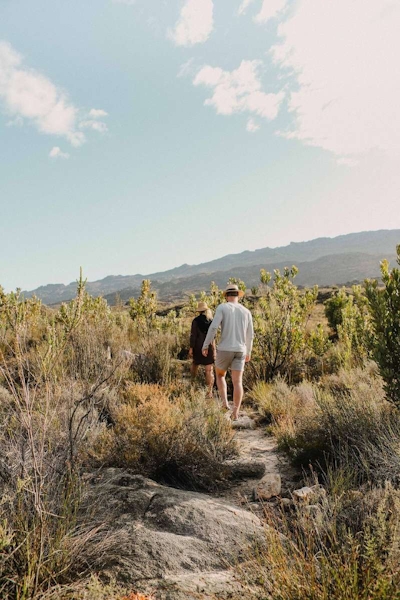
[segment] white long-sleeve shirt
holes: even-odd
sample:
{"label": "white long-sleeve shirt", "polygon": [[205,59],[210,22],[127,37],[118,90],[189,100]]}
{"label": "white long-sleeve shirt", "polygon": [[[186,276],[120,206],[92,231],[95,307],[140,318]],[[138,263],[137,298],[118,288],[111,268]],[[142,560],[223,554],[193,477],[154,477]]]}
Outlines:
{"label": "white long-sleeve shirt", "polygon": [[239,303],[233,302],[227,302],[217,307],[214,318],[210,326],[205,340],[203,346],[203,350],[207,349],[209,345],[213,340],[217,332],[219,326],[221,326],[221,338],[217,348],[224,351],[245,352],[247,356],[251,354],[253,339],[253,325],[252,316],[249,310]]}

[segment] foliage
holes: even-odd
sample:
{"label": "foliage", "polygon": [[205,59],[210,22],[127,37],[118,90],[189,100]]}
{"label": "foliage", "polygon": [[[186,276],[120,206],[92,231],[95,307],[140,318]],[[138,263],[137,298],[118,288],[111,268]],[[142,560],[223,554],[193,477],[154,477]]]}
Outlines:
{"label": "foliage", "polygon": [[130,385],[125,393],[125,399],[115,407],[112,413],[114,428],[104,430],[102,435],[95,440],[89,453],[95,463],[127,468],[159,480],[186,485],[190,487],[208,489],[216,487],[225,477],[223,461],[233,456],[236,450],[231,427],[218,407],[206,400],[198,394],[188,393],[181,389],[172,388],[168,391],[158,385]]}
{"label": "foliage", "polygon": [[150,280],[143,280],[142,282],[140,295],[137,299],[131,298],[129,302],[130,309],[129,313],[136,326],[139,333],[148,337],[149,337],[151,332],[154,328],[155,324],[157,307],[157,293],[151,289],[151,284]]}
{"label": "foliage", "polygon": [[[254,324],[255,336],[253,358],[260,377],[266,380],[271,380],[279,374],[286,374],[290,376],[295,366],[296,360],[304,352],[306,345],[306,326],[311,310],[315,303],[317,296],[317,288],[300,292],[293,281],[298,271],[295,266],[290,269],[286,267],[281,275],[280,270],[275,270],[272,286],[265,289],[265,294],[260,299],[254,311]],[[266,287],[271,279],[271,275],[262,269],[261,274],[261,281]]]}
{"label": "foliage", "polygon": [[294,507],[292,514],[285,513],[283,509],[277,512],[267,506],[264,507],[266,519],[265,546],[253,552],[243,566],[239,566],[240,579],[247,582],[249,593],[246,597],[259,600],[267,598],[272,600],[393,600],[400,598],[399,588],[400,582],[398,566],[400,558],[399,552],[400,544],[398,521],[400,514],[400,493],[387,483],[384,487],[363,493],[351,490],[339,495],[328,496],[321,489],[318,500],[311,506],[300,504]]}
{"label": "foliage", "polygon": [[325,302],[325,314],[328,320],[329,325],[336,335],[338,334],[338,326],[342,324],[342,312],[345,307],[349,301],[349,296],[344,287],[333,293],[331,297]]}
{"label": "foliage", "polygon": [[324,465],[334,465],[336,469],[349,466],[359,481],[370,481],[380,483],[388,479],[398,484],[398,476],[400,465],[400,414],[386,401],[381,379],[371,367],[349,371],[342,370],[339,374],[326,376],[319,384],[305,383],[290,387],[283,381],[279,380],[269,385],[258,383],[250,395],[260,414],[269,420],[272,432],[276,437],[280,448],[287,453],[295,464],[307,466],[311,463],[318,468]]}
{"label": "foliage", "polygon": [[[381,264],[382,281],[384,288],[380,288],[376,280],[366,282],[366,293],[371,314],[375,340],[374,347],[374,355],[385,383],[385,388],[389,399],[396,405],[400,407],[400,268],[394,268],[390,271],[388,262],[384,260]],[[397,245],[397,261],[400,266],[400,245]]]}

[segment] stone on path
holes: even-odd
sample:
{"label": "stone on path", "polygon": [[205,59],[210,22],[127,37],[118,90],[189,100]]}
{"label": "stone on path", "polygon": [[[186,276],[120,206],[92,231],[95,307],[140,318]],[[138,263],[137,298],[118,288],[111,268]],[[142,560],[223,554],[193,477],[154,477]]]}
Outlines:
{"label": "stone on path", "polygon": [[257,501],[258,500],[268,500],[281,494],[281,477],[279,473],[267,473],[257,484],[253,490],[253,499]]}
{"label": "stone on path", "polygon": [[265,474],[266,468],[266,463],[262,459],[244,458],[240,458],[238,459],[233,459],[225,462],[224,464],[228,469],[230,479],[246,479],[261,478]]}

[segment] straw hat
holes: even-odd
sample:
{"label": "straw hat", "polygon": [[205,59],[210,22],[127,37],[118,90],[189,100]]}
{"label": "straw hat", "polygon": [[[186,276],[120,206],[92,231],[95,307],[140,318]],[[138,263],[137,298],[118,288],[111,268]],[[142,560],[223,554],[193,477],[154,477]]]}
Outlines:
{"label": "straw hat", "polygon": [[198,312],[203,312],[209,309],[208,305],[205,302],[201,301],[202,302],[198,302],[197,309]]}
{"label": "straw hat", "polygon": [[224,293],[225,297],[226,296],[231,292],[238,292],[238,297],[241,298],[245,295],[243,291],[239,289],[237,285],[235,284],[229,284],[225,290]]}

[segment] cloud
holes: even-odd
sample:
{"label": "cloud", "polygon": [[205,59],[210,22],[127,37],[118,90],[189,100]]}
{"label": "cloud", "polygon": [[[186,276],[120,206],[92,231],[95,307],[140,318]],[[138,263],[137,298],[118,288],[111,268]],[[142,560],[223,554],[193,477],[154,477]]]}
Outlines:
{"label": "cloud", "polygon": [[253,133],[259,130],[260,126],[251,118],[247,121],[246,129],[248,132]]}
{"label": "cloud", "polygon": [[91,109],[89,112],[89,117],[92,117],[90,118],[95,119],[108,116],[108,113],[105,111],[101,109]]}
{"label": "cloud", "polygon": [[287,0],[264,0],[260,11],[254,18],[255,22],[260,23],[266,23],[271,19],[275,17],[285,8],[287,4]]}
{"label": "cloud", "polygon": [[284,74],[294,76],[294,85],[290,94],[288,106],[294,118],[294,127],[285,133],[286,137],[299,139],[306,144],[323,148],[344,159],[349,164],[362,154],[377,150],[396,157],[400,156],[400,71],[398,67],[400,18],[400,5],[390,0],[331,0],[324,2],[315,2],[311,0],[299,0],[292,16],[279,26],[278,33],[282,41],[272,49],[272,55]]}
{"label": "cloud", "polygon": [[52,148],[49,154],[49,157],[53,159],[61,158],[62,159],[67,159],[71,156],[68,153],[62,152],[60,148],[56,146]]}
{"label": "cloud", "polygon": [[248,7],[254,0],[243,0],[238,10],[238,14],[240,15],[245,13]]}
{"label": "cloud", "polygon": [[[86,127],[78,108],[72,104],[64,91],[60,89],[46,77],[34,70],[24,66],[22,56],[14,50],[9,43],[2,41],[0,45],[0,99],[7,114],[12,117],[8,124],[22,124],[27,121],[34,125],[40,133],[62,137],[69,141],[71,145],[76,147],[82,145],[86,140],[84,133],[78,130]],[[96,119],[107,114],[100,109],[92,109],[88,115]],[[95,121],[99,125],[95,126],[89,125],[92,129],[103,132],[105,125]]]}
{"label": "cloud", "polygon": [[262,86],[259,76],[259,69],[263,62],[257,60],[249,61],[244,60],[237,69],[230,72],[217,67],[205,66],[199,71],[193,81],[194,86],[203,85],[214,89],[212,96],[205,101],[205,105],[213,106],[218,114],[227,115],[238,113],[249,113],[270,120],[276,119],[280,105],[284,97],[284,93],[266,93],[261,90]]}
{"label": "cloud", "polygon": [[168,37],[174,41],[177,46],[191,46],[199,43],[203,43],[207,40],[211,33],[213,28],[213,0],[186,0],[181,10],[180,17],[173,31],[168,31]]}
{"label": "cloud", "polygon": [[194,69],[194,59],[193,57],[181,65],[177,74],[177,78],[186,77],[192,74]]}
{"label": "cloud", "polygon": [[84,141],[84,135],[76,130],[76,125],[78,109],[69,102],[64,92],[60,90],[48,79],[35,71],[22,67],[22,58],[7,42],[0,42],[0,96],[8,113],[15,118],[21,118],[31,120],[40,132],[48,134],[63,136],[74,146],[80,146]]}
{"label": "cloud", "polygon": [[91,129],[100,133],[104,133],[108,131],[108,129],[107,125],[103,122],[95,120],[84,120],[79,123],[79,127],[82,129]]}

